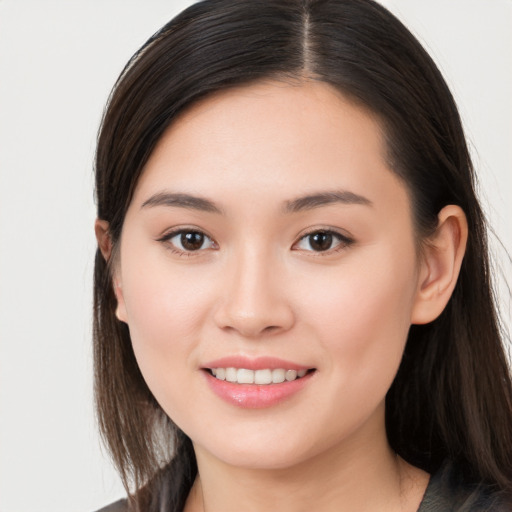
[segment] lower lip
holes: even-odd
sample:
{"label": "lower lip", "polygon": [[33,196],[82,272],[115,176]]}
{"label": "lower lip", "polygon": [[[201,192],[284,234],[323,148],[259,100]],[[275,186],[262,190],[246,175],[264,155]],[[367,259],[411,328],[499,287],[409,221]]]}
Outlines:
{"label": "lower lip", "polygon": [[238,384],[218,379],[205,371],[205,376],[210,387],[215,394],[225,401],[231,404],[242,408],[257,409],[271,407],[280,403],[293,396],[305,387],[310,380],[314,372],[311,372],[304,376],[293,381],[276,384],[259,385],[253,384]]}

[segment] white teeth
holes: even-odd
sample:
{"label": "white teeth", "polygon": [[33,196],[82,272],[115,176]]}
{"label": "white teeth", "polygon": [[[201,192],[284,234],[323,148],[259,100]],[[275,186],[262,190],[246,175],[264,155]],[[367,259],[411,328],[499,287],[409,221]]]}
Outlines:
{"label": "white teeth", "polygon": [[256,370],[254,373],[254,383],[257,384],[268,384],[272,383],[272,371],[268,369],[264,369],[262,370]]}
{"label": "white teeth", "polygon": [[272,382],[275,383],[280,383],[284,382],[285,378],[285,370],[283,369],[274,369],[272,372]]}
{"label": "white teeth", "polygon": [[237,380],[237,369],[235,368],[226,368],[225,373],[225,377],[226,381],[231,382],[236,382]]}
{"label": "white teeth", "polygon": [[297,377],[297,371],[295,370],[287,370],[285,376],[286,380],[288,381],[292,381],[296,379]]}
{"label": "white teeth", "polygon": [[253,370],[241,368],[231,368],[212,368],[210,373],[218,379],[240,384],[256,384],[260,385],[277,384],[287,381],[289,382],[305,376],[307,372],[306,368],[302,370],[280,369],[267,369]]}
{"label": "white teeth", "polygon": [[255,372],[251,370],[245,369],[238,369],[237,374],[237,382],[241,384],[250,384],[254,383],[255,379]]}

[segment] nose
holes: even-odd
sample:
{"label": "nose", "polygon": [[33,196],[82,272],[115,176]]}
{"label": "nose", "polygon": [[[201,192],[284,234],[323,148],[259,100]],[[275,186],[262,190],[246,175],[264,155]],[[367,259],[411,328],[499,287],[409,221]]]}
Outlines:
{"label": "nose", "polygon": [[295,322],[294,315],[291,305],[286,298],[286,283],[283,275],[277,263],[261,251],[246,250],[244,254],[234,258],[222,279],[223,292],[215,313],[215,321],[218,327],[225,331],[233,331],[246,338],[256,338],[289,330]]}

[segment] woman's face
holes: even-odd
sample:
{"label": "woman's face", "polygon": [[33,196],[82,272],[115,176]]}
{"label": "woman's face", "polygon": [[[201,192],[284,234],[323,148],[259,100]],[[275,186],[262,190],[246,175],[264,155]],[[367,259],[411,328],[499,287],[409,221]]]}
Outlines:
{"label": "woman's face", "polygon": [[419,267],[407,190],[386,163],[383,138],[377,121],[324,83],[308,83],[298,86],[268,82],[222,92],[193,106],[168,129],[151,156],[140,179],[124,223],[116,274],[119,318],[129,325],[134,351],[144,378],[163,409],[192,440],[197,450],[233,465],[256,468],[287,467],[326,453],[358,446],[369,450],[384,434],[384,399],[399,366],[418,293]]}

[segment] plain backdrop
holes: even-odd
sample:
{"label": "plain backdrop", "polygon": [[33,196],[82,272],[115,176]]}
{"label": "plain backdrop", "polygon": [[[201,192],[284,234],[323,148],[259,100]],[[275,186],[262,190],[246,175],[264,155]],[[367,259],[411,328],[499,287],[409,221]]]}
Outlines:
{"label": "plain backdrop", "polygon": [[[93,234],[94,211],[92,161],[98,125],[109,91],[126,61],[147,38],[191,1],[164,0],[0,0],[0,512],[89,512],[123,495],[122,487],[100,445],[95,426],[92,399],[91,312],[92,274],[95,246]],[[480,190],[486,210],[504,246],[512,254],[512,175],[512,2],[508,0],[382,0],[420,38],[442,69],[458,101],[481,181]],[[493,244],[499,265],[511,280],[511,265],[502,246]],[[505,321],[510,327],[510,297],[501,285],[501,302]]]}

